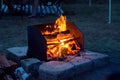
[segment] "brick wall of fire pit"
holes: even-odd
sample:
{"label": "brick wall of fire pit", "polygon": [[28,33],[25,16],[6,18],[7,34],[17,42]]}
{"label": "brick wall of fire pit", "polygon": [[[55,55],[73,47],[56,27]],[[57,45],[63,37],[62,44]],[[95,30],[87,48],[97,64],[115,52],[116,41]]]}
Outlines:
{"label": "brick wall of fire pit", "polygon": [[90,71],[100,67],[102,67],[108,64],[109,62],[109,57],[106,55],[99,53],[89,51],[85,51],[85,52],[79,54],[83,54],[80,56],[67,56],[67,59],[64,61],[55,61],[43,62],[35,58],[30,58],[22,60],[21,63],[26,72],[30,73],[31,72],[37,72],[38,74],[38,78],[39,76],[38,80],[67,80],[74,79],[76,75],[78,75],[84,72]]}
{"label": "brick wall of fire pit", "polygon": [[[100,67],[107,65],[109,62],[109,58],[107,55],[103,54],[84,50],[84,44],[83,35],[82,33],[73,22],[66,22],[66,18],[65,16],[61,16],[53,23],[41,24],[28,26],[28,47],[24,47],[20,48],[19,47],[15,48],[11,48],[7,50],[10,52],[12,52],[7,55],[12,56],[16,59],[16,61],[20,62],[21,59],[21,63],[19,63],[24,69],[27,73],[35,74],[37,74],[30,77],[34,77],[39,79],[37,80],[69,80],[73,78],[74,78],[74,76],[83,72],[89,71],[94,69]],[[23,57],[28,59],[22,59]]]}
{"label": "brick wall of fire pit", "polygon": [[[36,74],[34,75],[29,77],[31,80],[31,78],[35,78],[35,80],[69,80],[73,78],[77,75],[79,75],[84,72],[86,72],[102,67],[107,66],[109,63],[109,56],[104,54],[90,51],[86,50],[82,52],[77,53],[82,55],[78,56],[74,55],[70,56],[72,55],[67,56],[67,59],[63,61],[53,61],[45,62],[40,60],[36,58],[32,58],[22,59],[22,58],[27,56],[26,53],[28,49],[26,46],[24,47],[15,47],[7,49],[10,52],[6,55],[11,56],[11,57],[13,61],[17,61],[24,69],[27,72],[25,73],[32,74]],[[21,64],[20,62],[21,59]]]}

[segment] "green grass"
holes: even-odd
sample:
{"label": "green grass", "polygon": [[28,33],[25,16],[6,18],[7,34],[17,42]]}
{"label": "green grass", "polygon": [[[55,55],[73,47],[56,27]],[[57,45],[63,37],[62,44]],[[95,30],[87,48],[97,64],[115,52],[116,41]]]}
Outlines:
{"label": "green grass", "polygon": [[[75,23],[83,33],[84,35],[84,39],[85,49],[86,49],[103,53],[110,55],[112,57],[118,57],[120,58],[120,20],[120,5],[118,4],[113,4],[113,6],[112,11],[113,9],[112,16],[112,24],[107,24],[108,15],[107,17],[108,12],[107,7],[109,5],[94,5],[91,7],[87,6],[89,5],[75,4],[71,4],[73,5],[67,4],[69,5],[63,5],[63,8],[67,15],[67,21],[71,21]],[[11,47],[18,46],[22,46],[27,45],[27,26],[40,23],[54,22],[56,18],[57,17],[52,15],[48,15],[42,18],[39,17],[32,19],[27,18],[27,16],[24,17],[24,20],[22,20],[20,16],[3,16],[3,18],[4,19],[0,20],[0,51],[3,52],[8,48]]]}

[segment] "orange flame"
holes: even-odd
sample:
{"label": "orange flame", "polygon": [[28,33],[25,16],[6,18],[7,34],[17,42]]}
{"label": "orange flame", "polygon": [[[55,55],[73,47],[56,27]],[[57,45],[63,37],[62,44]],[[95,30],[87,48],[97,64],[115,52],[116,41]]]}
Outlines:
{"label": "orange flame", "polygon": [[[47,25],[45,28],[45,32],[42,33],[45,35],[51,35],[48,37],[49,36],[45,37],[47,41],[47,44],[50,44],[48,45],[47,46],[47,55],[50,57],[61,57],[68,54],[73,54],[77,53],[80,49],[80,47],[78,47],[76,41],[72,40],[73,41],[68,41],[74,38],[73,34],[69,33],[63,34],[65,33],[60,33],[63,32],[67,31],[66,20],[66,16],[61,15],[55,22],[54,27]],[[52,38],[51,36],[52,34]]]}
{"label": "orange flame", "polygon": [[54,28],[58,28],[60,32],[61,31],[65,31],[66,29],[66,16],[61,15],[55,22]]}

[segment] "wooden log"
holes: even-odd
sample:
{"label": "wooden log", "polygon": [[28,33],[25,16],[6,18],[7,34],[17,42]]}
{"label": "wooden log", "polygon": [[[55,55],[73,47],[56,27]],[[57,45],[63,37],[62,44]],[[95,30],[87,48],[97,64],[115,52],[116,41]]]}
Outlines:
{"label": "wooden log", "polygon": [[10,60],[7,60],[6,56],[5,55],[0,53],[0,69],[6,71],[4,72],[8,74],[13,72],[18,66],[18,64]]}
{"label": "wooden log", "polygon": [[[67,43],[71,41],[79,39],[81,37],[75,37],[77,38],[68,39],[70,40],[63,41],[63,43]],[[59,43],[50,43],[46,45],[58,45],[62,42],[57,42]]]}
{"label": "wooden log", "polygon": [[13,80],[11,76],[12,75],[5,75],[3,80]]}
{"label": "wooden log", "polygon": [[18,64],[17,63],[10,60],[8,60],[8,61],[10,65],[11,70],[12,69],[16,69],[18,66]]}
{"label": "wooden log", "polygon": [[10,65],[11,66],[6,68],[6,72],[11,73],[15,71],[15,70],[18,66],[18,64],[10,60],[8,60],[8,61]]}
{"label": "wooden log", "polygon": [[10,65],[5,55],[0,53],[0,68],[10,67]]}
{"label": "wooden log", "polygon": [[71,32],[68,30],[65,31],[57,32],[50,34],[43,34],[43,36],[46,36],[55,37],[59,34],[69,34]]}
{"label": "wooden log", "polygon": [[4,80],[5,71],[4,73],[4,71],[0,69],[0,80]]}

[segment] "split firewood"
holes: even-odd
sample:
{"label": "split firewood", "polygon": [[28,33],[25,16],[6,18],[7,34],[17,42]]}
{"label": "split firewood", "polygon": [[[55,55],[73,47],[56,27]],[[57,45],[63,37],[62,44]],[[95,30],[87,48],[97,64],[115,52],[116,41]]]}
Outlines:
{"label": "split firewood", "polygon": [[9,75],[5,75],[3,80],[13,80],[11,76]]}
{"label": "split firewood", "polygon": [[5,55],[0,53],[0,69],[4,70],[6,74],[7,73],[10,73],[14,71],[18,66],[18,64],[10,60],[7,60],[7,59]]}
{"label": "split firewood", "polygon": [[64,31],[58,32],[55,32],[51,34],[43,34],[43,36],[48,36],[53,37],[51,36],[55,37],[59,34],[69,34],[71,32],[68,30]]}
{"label": "split firewood", "polygon": [[5,55],[4,54],[0,54],[0,68],[3,68],[10,67],[10,65]]}
{"label": "split firewood", "polygon": [[4,71],[0,69],[0,79],[3,80],[4,80],[5,71],[4,73]]}

